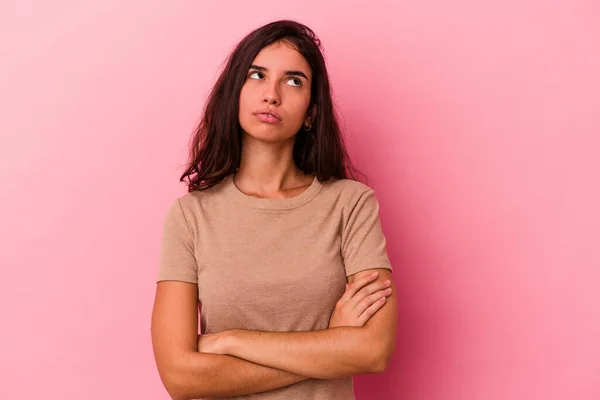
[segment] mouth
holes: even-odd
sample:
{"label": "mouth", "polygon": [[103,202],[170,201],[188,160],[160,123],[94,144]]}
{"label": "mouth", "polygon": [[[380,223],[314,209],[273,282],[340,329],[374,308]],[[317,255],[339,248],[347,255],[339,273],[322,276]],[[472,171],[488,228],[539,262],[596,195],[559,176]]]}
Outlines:
{"label": "mouth", "polygon": [[257,113],[259,114],[255,114],[258,119],[263,122],[270,123],[276,123],[280,122],[280,120],[271,114],[261,113]]}
{"label": "mouth", "polygon": [[253,113],[257,118],[263,122],[270,123],[277,123],[281,121],[282,120],[279,114],[276,112],[272,110],[268,109],[263,109]]}

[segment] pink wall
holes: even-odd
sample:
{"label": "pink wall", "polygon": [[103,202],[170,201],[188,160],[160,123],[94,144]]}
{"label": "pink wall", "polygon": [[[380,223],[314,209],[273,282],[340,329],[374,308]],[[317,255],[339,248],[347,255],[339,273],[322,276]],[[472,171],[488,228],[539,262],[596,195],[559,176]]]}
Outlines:
{"label": "pink wall", "polygon": [[177,180],[186,156],[186,143],[221,62],[238,39],[258,25],[283,17],[304,21],[322,37],[339,107],[344,114],[351,152],[377,192],[398,288],[400,322],[396,355],[387,374],[356,378],[357,399],[495,400],[500,399],[600,399],[600,254],[597,247],[600,234],[600,8],[596,1],[566,0],[485,2],[474,0],[412,2],[372,1],[237,2],[195,1],[11,1],[0,4],[0,222],[0,319],[0,399],[168,399],[157,374],[151,350],[149,327],[162,217],[170,201],[185,190]]}

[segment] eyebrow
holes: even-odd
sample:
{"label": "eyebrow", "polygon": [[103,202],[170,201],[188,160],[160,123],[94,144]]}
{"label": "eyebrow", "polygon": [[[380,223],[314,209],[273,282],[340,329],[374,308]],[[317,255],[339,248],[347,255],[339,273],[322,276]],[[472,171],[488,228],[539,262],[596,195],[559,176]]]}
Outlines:
{"label": "eyebrow", "polygon": [[[284,75],[289,76],[299,76],[304,78],[308,81],[308,77],[302,71],[296,70],[286,70],[288,71],[284,71]],[[254,69],[260,71],[268,71],[268,69],[264,67],[255,65],[251,65],[249,69]]]}

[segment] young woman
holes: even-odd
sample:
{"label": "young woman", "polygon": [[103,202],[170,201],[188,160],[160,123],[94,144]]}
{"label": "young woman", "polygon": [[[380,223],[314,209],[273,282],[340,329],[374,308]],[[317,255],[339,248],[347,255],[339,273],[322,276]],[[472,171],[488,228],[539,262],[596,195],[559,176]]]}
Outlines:
{"label": "young woman", "polygon": [[[396,329],[396,307],[390,265],[378,214],[378,203],[372,189],[354,178],[333,108],[328,77],[318,38],[307,26],[291,21],[276,21],[252,32],[236,46],[208,99],[203,118],[193,138],[189,166],[180,179],[188,183],[189,193],[175,200],[169,209],[164,222],[160,263],[151,329],[155,358],[162,382],[173,399],[216,398],[295,399],[354,399],[352,375],[384,372],[394,348]],[[201,336],[198,335],[198,306],[201,310]]]}

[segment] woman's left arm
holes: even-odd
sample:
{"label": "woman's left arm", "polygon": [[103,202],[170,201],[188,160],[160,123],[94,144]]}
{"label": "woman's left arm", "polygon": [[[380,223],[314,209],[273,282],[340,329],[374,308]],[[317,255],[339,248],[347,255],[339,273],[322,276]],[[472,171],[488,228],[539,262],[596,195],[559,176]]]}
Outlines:
{"label": "woman's left arm", "polygon": [[[378,280],[391,280],[392,293],[384,304],[362,327],[337,327],[318,331],[300,332],[265,332],[238,330],[228,331],[222,336],[217,336],[214,349],[249,361],[300,375],[321,379],[338,379],[366,373],[379,373],[386,369],[394,349],[396,330],[397,306],[391,271],[386,249],[386,241],[379,218],[379,204],[373,190],[365,185],[350,183],[345,186],[349,200],[343,216],[343,228],[341,236],[341,252],[344,265],[350,283],[365,275],[369,275],[375,271],[379,272]],[[371,269],[361,270],[366,267]]]}
{"label": "woman's left arm", "polygon": [[387,368],[395,346],[397,306],[391,271],[384,269],[370,269],[348,276],[349,283],[365,275],[369,275],[374,272],[379,272],[378,280],[391,280],[392,293],[387,299],[386,304],[371,317],[363,327],[338,327],[315,331],[299,332],[271,332],[240,330],[225,331],[217,334],[211,352],[230,355],[266,366],[283,370],[300,375],[320,379],[339,379],[362,374],[381,373]]}

